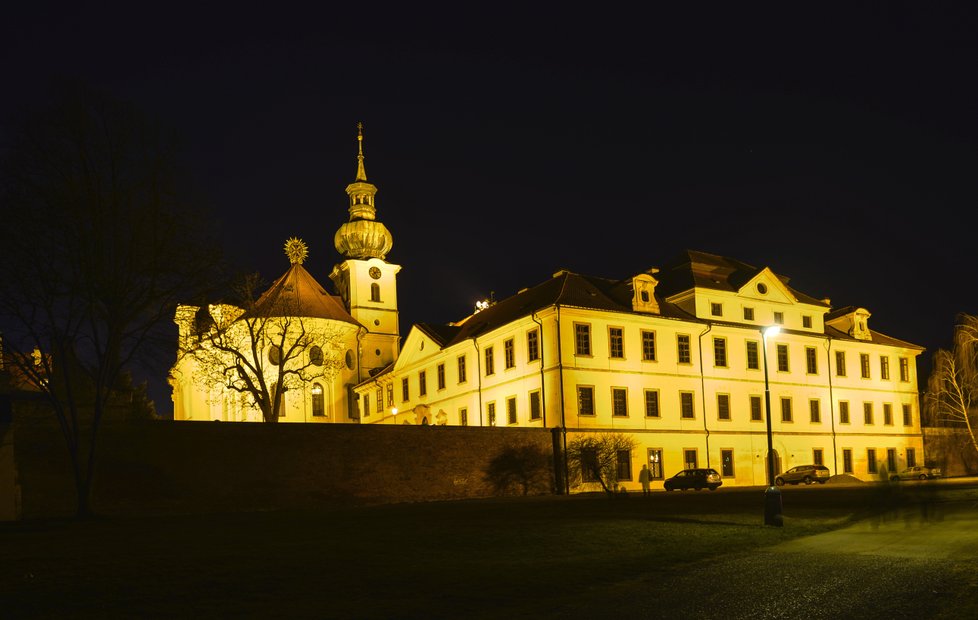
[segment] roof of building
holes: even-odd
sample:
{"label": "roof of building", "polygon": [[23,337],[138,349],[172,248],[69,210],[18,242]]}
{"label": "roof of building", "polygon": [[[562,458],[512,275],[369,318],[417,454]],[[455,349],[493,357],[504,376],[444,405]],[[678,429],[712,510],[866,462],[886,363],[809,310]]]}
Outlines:
{"label": "roof of building", "polygon": [[[631,279],[615,280],[560,270],[550,279],[490,305],[486,308],[452,325],[417,324],[418,328],[444,347],[475,337],[554,305],[633,313]],[[712,322],[698,318],[665,299],[695,287],[732,291],[738,290],[763,270],[738,260],[709,253],[688,250],[659,271],[649,270],[659,282],[655,294],[659,307],[658,316],[705,323]],[[789,278],[776,274],[799,302],[829,308],[828,301],[815,298],[788,286]],[[871,330],[873,343],[919,349],[923,348]],[[855,340],[846,333],[826,325],[824,335],[841,340]]]}
{"label": "roof of building", "polygon": [[293,263],[289,270],[274,282],[257,300],[252,311],[246,312],[244,316],[287,316],[309,318],[319,318],[340,321],[360,326],[359,322],[348,313],[339,299],[326,291],[300,263]]}

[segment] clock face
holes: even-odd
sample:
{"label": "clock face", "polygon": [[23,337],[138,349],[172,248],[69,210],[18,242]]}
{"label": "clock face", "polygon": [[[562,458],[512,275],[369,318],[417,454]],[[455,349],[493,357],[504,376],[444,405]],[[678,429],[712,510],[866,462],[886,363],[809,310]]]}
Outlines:
{"label": "clock face", "polygon": [[375,279],[379,279],[381,276],[381,272],[379,268],[375,266],[369,269],[369,274],[371,278]]}

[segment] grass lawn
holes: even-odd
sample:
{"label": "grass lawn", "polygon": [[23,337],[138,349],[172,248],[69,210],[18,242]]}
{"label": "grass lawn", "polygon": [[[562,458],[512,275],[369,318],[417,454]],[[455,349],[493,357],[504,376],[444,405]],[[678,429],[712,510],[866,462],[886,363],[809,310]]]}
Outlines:
{"label": "grass lawn", "polygon": [[372,506],[300,513],[280,512],[31,522],[0,524],[0,618],[303,617],[328,618],[498,617],[530,615],[569,603],[579,591],[629,581],[655,571],[675,571],[692,562],[731,553],[738,553],[842,526],[854,516],[851,504],[796,506],[786,513],[785,528],[762,527],[761,496],[745,492],[634,496],[612,499],[601,496],[542,497]]}

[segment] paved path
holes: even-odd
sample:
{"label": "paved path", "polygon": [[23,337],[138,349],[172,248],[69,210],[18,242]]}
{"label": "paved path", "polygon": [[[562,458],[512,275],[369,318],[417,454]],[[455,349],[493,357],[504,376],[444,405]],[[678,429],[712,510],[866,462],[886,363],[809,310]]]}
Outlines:
{"label": "paved path", "polygon": [[[633,582],[581,595],[582,600],[551,615],[555,618],[650,618],[728,620],[879,618],[955,618],[948,608],[964,588],[976,589],[973,572],[959,570],[963,561],[978,569],[978,505],[961,505],[916,507],[861,522],[837,531],[794,540],[755,553],[730,556],[717,561],[696,563],[680,575],[646,575]],[[971,601],[978,595],[978,591],[971,592]]]}

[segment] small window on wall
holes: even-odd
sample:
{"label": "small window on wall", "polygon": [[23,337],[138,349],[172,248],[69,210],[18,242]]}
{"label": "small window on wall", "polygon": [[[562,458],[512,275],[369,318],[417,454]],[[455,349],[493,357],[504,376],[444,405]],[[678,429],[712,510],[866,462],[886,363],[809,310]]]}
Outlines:
{"label": "small window on wall", "polygon": [[697,451],[694,449],[683,449],[684,461],[684,469],[693,469],[698,467]]}
{"label": "small window on wall", "polygon": [[899,358],[900,378],[900,382],[909,382],[909,362],[908,358]]}
{"label": "small window on wall", "polygon": [[540,391],[529,392],[530,420],[538,420],[542,418],[541,395]]}
{"label": "small window on wall", "polygon": [[460,408],[459,411],[459,426],[468,426],[468,419],[467,408]]}
{"label": "small window on wall", "polygon": [[616,417],[627,417],[628,413],[627,406],[627,390],[624,388],[612,388],[612,414]]}
{"label": "small window on wall", "polygon": [[578,386],[578,411],[579,415],[594,415],[594,388],[590,386]]}
{"label": "small window on wall", "polygon": [[743,307],[743,314],[744,320],[749,321],[754,321],[754,309],[751,307]]}
{"label": "small window on wall", "polygon": [[694,410],[694,394],[691,392],[680,392],[681,418],[686,419],[693,419],[695,415]]}
{"label": "small window on wall", "polygon": [[788,344],[776,344],[778,372],[789,372],[789,367]]}
{"label": "small window on wall", "polygon": [[763,421],[762,406],[761,397],[756,395],[750,395],[750,417],[751,421]]}
{"label": "small window on wall", "polygon": [[816,465],[824,465],[823,460],[823,449],[819,448],[813,448],[813,463]]}
{"label": "small window on wall", "polygon": [[646,331],[642,330],[643,361],[656,361],[656,347],[655,332],[651,331]]}
{"label": "small window on wall", "polygon": [[806,315],[802,317],[803,328],[809,329],[812,328],[812,317]]}
{"label": "small window on wall", "polygon": [[517,405],[515,397],[508,397],[506,403],[507,401],[507,422],[509,425],[513,425],[517,424]]}
{"label": "small window on wall", "polygon": [[314,417],[321,417],[325,415],[324,404],[324,394],[322,385],[315,383],[311,389],[311,395],[312,413]]}
{"label": "small window on wall", "polygon": [[677,361],[681,364],[691,364],[691,355],[690,336],[682,334],[677,336]]}
{"label": "small window on wall", "polygon": [[495,403],[487,403],[487,418],[488,426],[496,426],[496,410]]}
{"label": "small window on wall", "polygon": [[757,341],[746,341],[747,365],[747,369],[756,370],[760,369],[759,358],[759,346]]}
{"label": "small window on wall", "polygon": [[645,416],[651,418],[660,418],[659,395],[659,390],[645,390]]}
{"label": "small window on wall", "polygon": [[371,302],[381,302],[380,291],[380,286],[376,283],[371,283]]}
{"label": "small window on wall", "polygon": [[722,304],[714,302],[711,305],[711,314],[718,317],[722,316],[723,312],[722,311]]}
{"label": "small window on wall", "polygon": [[903,423],[906,426],[912,426],[912,416],[911,405],[904,403],[903,405],[902,403]]}
{"label": "small window on wall", "polygon": [[735,477],[734,468],[734,451],[731,449],[721,449],[721,475],[725,478],[731,478]]}
{"label": "small window on wall", "polygon": [[730,398],[728,394],[717,394],[717,419],[727,421],[731,419],[729,401],[730,403]]}
{"label": "small window on wall", "polygon": [[845,353],[841,351],[837,351],[835,354],[836,360],[836,375],[840,377],[846,377],[846,372]]}
{"label": "small window on wall", "polygon": [[849,406],[849,402],[845,401],[839,401],[839,408],[840,424],[850,424]]}
{"label": "small window on wall", "polygon": [[784,323],[784,317],[783,312],[779,312],[777,311],[775,312],[774,313],[774,323],[779,325],[783,325]]}
{"label": "small window on wall", "polygon": [[853,474],[853,462],[852,449],[848,448],[844,448],[842,451],[843,455],[843,473]]}
{"label": "small window on wall", "polygon": [[620,359],[624,358],[623,343],[623,329],[618,327],[611,327],[609,330],[609,355],[611,358]]}
{"label": "small window on wall", "polygon": [[867,451],[867,473],[874,474],[878,473],[878,466],[876,458],[876,450],[873,448],[869,448]]}

